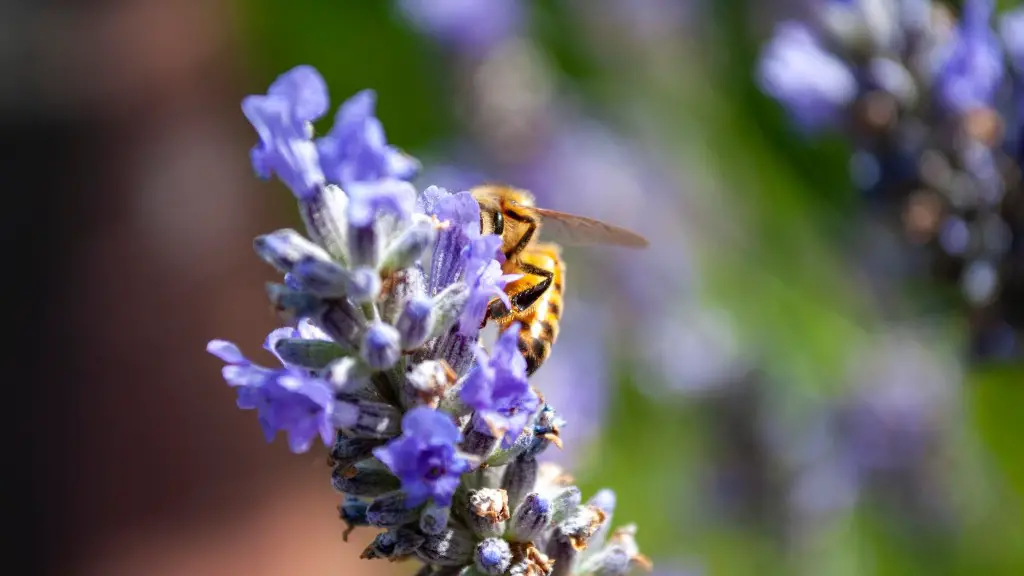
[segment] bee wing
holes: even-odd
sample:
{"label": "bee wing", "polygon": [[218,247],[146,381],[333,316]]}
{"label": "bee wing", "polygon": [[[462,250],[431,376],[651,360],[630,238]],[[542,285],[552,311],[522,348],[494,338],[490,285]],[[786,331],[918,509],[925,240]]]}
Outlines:
{"label": "bee wing", "polygon": [[547,238],[568,245],[600,244],[613,245],[632,248],[646,248],[649,243],[643,236],[623,228],[619,227],[594,219],[563,212],[541,208],[533,208],[535,212],[541,216],[543,235]]}

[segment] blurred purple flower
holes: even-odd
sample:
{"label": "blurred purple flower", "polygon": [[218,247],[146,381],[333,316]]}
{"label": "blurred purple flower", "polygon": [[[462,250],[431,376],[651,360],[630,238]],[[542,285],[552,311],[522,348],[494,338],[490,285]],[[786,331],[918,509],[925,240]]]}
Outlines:
{"label": "blurred purple flower", "polygon": [[457,453],[456,446],[462,439],[461,434],[448,415],[425,407],[416,407],[406,413],[402,420],[402,435],[384,446],[373,449],[373,454],[398,477],[407,497],[405,506],[412,508],[432,499],[437,506],[448,506],[459,483],[461,474],[470,470],[470,463]]}
{"label": "blurred purple flower", "polygon": [[936,59],[935,95],[941,105],[957,114],[977,108],[990,107],[1004,77],[1004,61],[999,40],[991,26],[994,5],[993,0],[965,0],[960,24],[946,44],[940,47]]}
{"label": "blurred purple flower", "polygon": [[305,199],[314,194],[326,180],[320,166],[316,147],[312,141],[312,122],[326,114],[328,103],[327,87],[323,79],[313,67],[301,65],[283,74],[270,86],[266,95],[251,95],[242,100],[242,110],[259,135],[260,143],[251,150],[251,160],[255,171],[264,180],[275,174],[286,184],[299,199]]}
{"label": "blurred purple flower", "polygon": [[398,5],[403,16],[419,31],[434,38],[437,42],[465,50],[485,50],[518,32],[524,21],[526,6],[523,0],[399,0]]}
{"label": "blurred purple flower", "polygon": [[257,409],[259,422],[269,443],[279,430],[287,431],[289,447],[295,454],[308,451],[317,435],[329,447],[333,441],[334,433],[333,419],[336,406],[331,385],[324,380],[310,376],[307,372],[289,368],[273,370],[256,365],[244,357],[236,345],[222,340],[211,340],[206,350],[229,364],[223,368],[223,376],[230,385],[237,388],[238,395],[237,404],[240,409]]}
{"label": "blurred purple flower", "polygon": [[999,30],[1008,55],[1018,71],[1024,72],[1024,8],[1018,8],[1005,12],[1002,16],[999,23]]}
{"label": "blurred purple flower", "polygon": [[856,97],[858,89],[855,77],[847,64],[824,49],[812,30],[803,24],[795,22],[785,22],[777,26],[774,36],[765,47],[758,69],[758,80],[763,91],[781,103],[801,128],[814,131],[839,122],[844,108]]}
{"label": "blurred purple flower", "polygon": [[375,115],[376,93],[368,89],[357,93],[341,105],[335,117],[334,124],[329,133],[315,142],[324,174],[328,180],[339,185],[347,191],[352,184],[392,179],[407,180],[413,178],[421,166],[418,161],[387,143],[383,125]]}
{"label": "blurred purple flower", "polygon": [[509,447],[518,437],[541,403],[527,381],[526,362],[517,346],[520,324],[514,323],[502,332],[489,355],[481,348],[477,349],[478,360],[476,368],[470,372],[460,393],[460,399],[476,411],[475,425],[479,431],[491,433],[503,439],[502,447]]}

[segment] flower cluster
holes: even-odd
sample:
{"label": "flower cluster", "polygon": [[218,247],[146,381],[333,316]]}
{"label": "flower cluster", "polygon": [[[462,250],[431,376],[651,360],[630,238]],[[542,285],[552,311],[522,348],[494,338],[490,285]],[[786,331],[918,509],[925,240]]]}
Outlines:
{"label": "flower cluster", "polygon": [[255,410],[268,441],[284,430],[293,452],[306,452],[318,437],[329,447],[333,486],[345,496],[339,512],[349,527],[368,526],[384,529],[363,553],[362,558],[419,559],[425,564],[420,574],[619,575],[647,562],[638,552],[631,525],[609,534],[615,495],[603,490],[584,504],[579,489],[556,467],[538,464],[537,458],[551,443],[560,446],[558,416],[527,380],[525,361],[518,348],[516,323],[501,333],[489,353],[480,345],[479,334],[489,302],[507,298],[502,288],[516,276],[503,273],[499,237],[481,234],[479,206],[468,192],[452,193],[433,186],[418,194],[409,182],[419,163],[387,143],[382,126],[374,114],[374,93],[364,90],[341,105],[332,130],[316,139],[310,123],[327,113],[327,85],[313,68],[302,65],[281,76],[264,95],[246,97],[241,106],[260,137],[251,155],[255,171],[264,178],[275,174],[296,195],[309,238],[286,228],[255,239],[256,253],[283,274],[283,282],[267,287],[273,306],[297,320],[295,326],[273,331],[263,344],[282,364],[274,369],[253,364],[231,343],[214,339],[207,350],[225,361],[224,379],[238,390],[238,407]]}
{"label": "flower cluster", "polygon": [[923,272],[958,285],[970,313],[975,351],[983,356],[1019,353],[1024,314],[1018,305],[1024,292],[1024,271],[1019,258],[1024,225],[1020,171],[1024,100],[1024,11],[1019,10],[995,17],[993,0],[965,0],[958,19],[947,6],[929,0],[823,0],[813,22],[782,22],[764,49],[757,76],[763,91],[781,103],[799,128],[808,135],[828,130],[842,132],[856,149],[850,161],[853,179],[881,209],[884,220],[898,222],[908,257],[897,268],[908,271],[923,262]]}

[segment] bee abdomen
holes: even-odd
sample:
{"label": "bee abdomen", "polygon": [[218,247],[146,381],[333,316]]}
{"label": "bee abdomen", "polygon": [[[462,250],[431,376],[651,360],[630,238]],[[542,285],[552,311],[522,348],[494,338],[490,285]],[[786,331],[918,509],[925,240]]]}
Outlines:
{"label": "bee abdomen", "polygon": [[536,370],[547,358],[550,354],[551,350],[551,343],[538,338],[534,337],[528,327],[524,327],[519,334],[518,343],[518,347],[523,356],[526,361],[527,375],[532,375]]}

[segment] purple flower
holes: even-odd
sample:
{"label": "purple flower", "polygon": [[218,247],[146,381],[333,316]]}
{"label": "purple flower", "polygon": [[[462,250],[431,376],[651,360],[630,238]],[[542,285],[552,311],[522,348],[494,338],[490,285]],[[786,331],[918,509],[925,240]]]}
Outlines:
{"label": "purple flower", "polygon": [[499,253],[502,242],[501,236],[487,235],[473,240],[467,248],[467,257],[465,269],[465,281],[470,290],[466,305],[460,318],[460,333],[465,336],[472,336],[478,332],[489,302],[498,297],[508,309],[511,305],[508,296],[504,291],[506,284],[523,276],[520,274],[503,275],[501,265],[495,258]]}
{"label": "purple flower", "polygon": [[331,131],[316,142],[323,170],[328,180],[339,185],[347,192],[353,183],[372,182],[391,179],[404,180],[412,178],[419,169],[419,162],[387,143],[383,125],[375,115],[376,93],[372,90],[362,90],[340,106]]}
{"label": "purple flower", "polygon": [[405,220],[409,218],[416,205],[416,190],[410,183],[395,179],[386,179],[373,182],[354,182],[347,189],[349,196],[349,202],[347,211],[348,223],[355,227],[365,227],[371,224],[382,214],[390,214],[401,220]]}
{"label": "purple flower", "polygon": [[481,50],[486,49],[515,34],[523,20],[523,0],[400,0],[399,5],[400,10],[410,23],[423,33],[431,36],[438,42],[470,50]]}
{"label": "purple flower", "polygon": [[803,129],[816,130],[837,122],[844,107],[854,99],[858,90],[856,79],[847,64],[823,48],[811,30],[803,24],[792,22],[784,22],[777,27],[774,36],[765,49],[758,68],[758,79],[762,89],[769,95],[779,101]]}
{"label": "purple flower", "polygon": [[333,442],[334,430],[332,419],[335,413],[335,402],[331,385],[322,379],[309,376],[305,371],[288,368],[273,370],[256,365],[243,356],[235,344],[221,340],[211,340],[206,350],[229,364],[222,369],[224,379],[238,390],[237,404],[240,409],[257,409],[260,424],[268,441],[272,441],[278,431],[286,430],[290,449],[297,454],[308,451],[318,434],[327,447]]}
{"label": "purple flower", "polygon": [[471,242],[480,236],[480,213],[479,206],[470,193],[464,192],[453,194],[439,187],[431,186],[424,191],[419,200],[419,207],[426,215],[435,217],[442,222],[447,223],[447,227],[439,231],[432,255],[427,288],[428,295],[435,296],[446,287],[463,278],[465,259]]}
{"label": "purple flower", "polygon": [[460,476],[471,468],[469,462],[457,453],[456,446],[462,439],[461,433],[446,414],[421,406],[408,411],[402,419],[402,435],[384,446],[374,449],[372,453],[398,477],[407,496],[406,507],[416,507],[430,499],[440,506],[448,506],[460,481]]}
{"label": "purple flower", "polygon": [[517,346],[519,323],[513,323],[499,337],[490,356],[482,348],[478,349],[478,364],[467,377],[460,394],[462,400],[476,411],[474,423],[478,430],[503,435],[503,446],[508,447],[514,442],[541,403],[527,381],[526,362]]}
{"label": "purple flower", "polygon": [[251,150],[251,160],[256,173],[265,180],[275,173],[299,199],[309,198],[326,182],[320,165],[316,147],[311,139],[312,129],[310,123],[324,115],[329,105],[326,84],[317,71],[309,66],[299,66],[280,76],[270,87],[266,95],[251,95],[242,100],[242,111],[258,133],[260,143]]}
{"label": "purple flower", "polygon": [[953,33],[949,41],[939,51],[935,83],[937,100],[946,108],[958,113],[991,106],[996,93],[1004,77],[1003,59],[999,40],[990,25],[993,9],[993,0],[965,0],[960,25]]}

